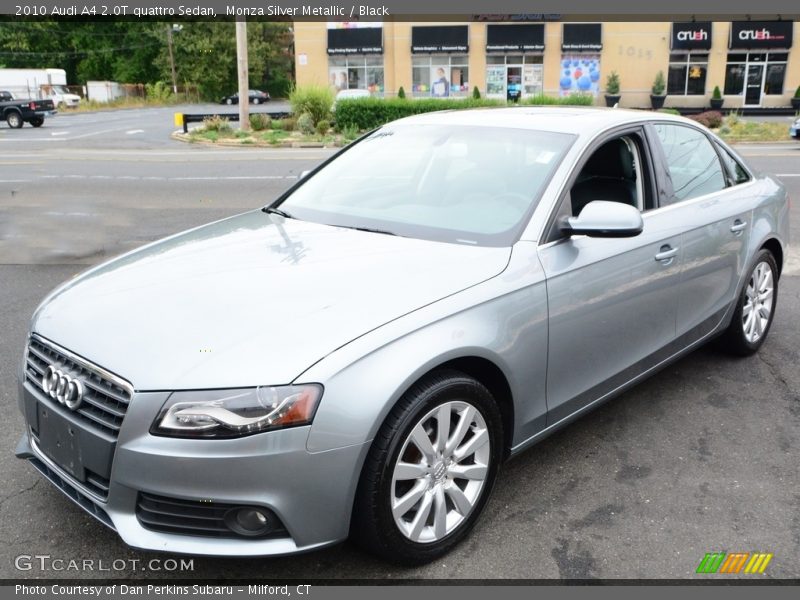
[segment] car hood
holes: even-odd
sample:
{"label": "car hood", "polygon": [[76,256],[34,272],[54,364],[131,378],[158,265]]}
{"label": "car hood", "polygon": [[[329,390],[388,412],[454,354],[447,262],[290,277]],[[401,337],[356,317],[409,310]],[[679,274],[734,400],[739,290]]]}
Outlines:
{"label": "car hood", "polygon": [[189,389],[288,384],[312,364],[356,338],[400,316],[499,274],[507,265],[511,249],[476,247],[397,237],[298,221],[254,211],[185,232],[155,243],[94,268],[57,289],[38,309],[32,324],[33,331],[130,381],[137,390]]}

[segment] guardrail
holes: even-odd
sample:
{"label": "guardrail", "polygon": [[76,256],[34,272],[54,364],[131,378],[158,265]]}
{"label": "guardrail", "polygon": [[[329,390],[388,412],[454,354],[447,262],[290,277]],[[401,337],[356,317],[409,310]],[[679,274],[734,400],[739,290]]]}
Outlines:
{"label": "guardrail", "polygon": [[[217,117],[224,118],[230,121],[239,121],[239,113],[218,113],[174,113],[174,124],[178,127],[182,127],[184,133],[188,133],[188,123],[200,123],[208,118]],[[257,114],[264,114],[269,116],[274,119],[282,119],[288,117],[290,113],[286,112],[273,112],[264,111],[260,112],[249,112],[251,116]]]}

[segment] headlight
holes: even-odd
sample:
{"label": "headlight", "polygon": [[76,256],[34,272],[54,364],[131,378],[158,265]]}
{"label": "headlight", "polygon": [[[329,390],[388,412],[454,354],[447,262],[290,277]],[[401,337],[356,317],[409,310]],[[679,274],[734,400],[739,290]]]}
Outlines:
{"label": "headlight", "polygon": [[177,392],[171,394],[151,428],[151,433],[155,435],[198,438],[224,438],[239,437],[276,429],[309,424],[312,420],[322,393],[322,386],[315,384],[289,386]]}

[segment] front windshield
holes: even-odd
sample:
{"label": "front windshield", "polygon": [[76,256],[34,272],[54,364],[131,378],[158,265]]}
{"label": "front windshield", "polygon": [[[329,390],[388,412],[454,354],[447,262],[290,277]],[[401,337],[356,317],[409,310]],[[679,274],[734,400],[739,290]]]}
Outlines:
{"label": "front windshield", "polygon": [[458,243],[506,247],[513,243],[526,223],[553,171],[574,139],[572,135],[524,129],[466,126],[388,124],[352,146],[306,180],[280,204],[280,209],[295,218],[331,225],[378,230],[402,236]]}

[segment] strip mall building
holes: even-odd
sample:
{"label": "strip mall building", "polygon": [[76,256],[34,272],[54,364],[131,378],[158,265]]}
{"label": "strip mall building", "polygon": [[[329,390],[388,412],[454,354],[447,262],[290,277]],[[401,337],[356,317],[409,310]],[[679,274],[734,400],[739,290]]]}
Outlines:
{"label": "strip mall building", "polygon": [[487,22],[453,23],[367,22],[356,23],[294,22],[297,85],[328,84],[339,89],[367,89],[375,95],[393,97],[402,86],[408,97],[467,96],[476,86],[484,97],[506,98],[539,94],[562,95],[577,92],[592,93],[602,100],[607,75],[614,70],[621,76],[621,106],[649,107],[651,88],[657,72],[662,70],[667,82],[667,106],[692,108],[707,107],[715,85],[720,87],[727,107],[787,107],[800,82],[800,50],[792,44],[800,32],[797,22],[776,20],[768,21],[698,22],[615,22],[593,23],[543,22]]}

